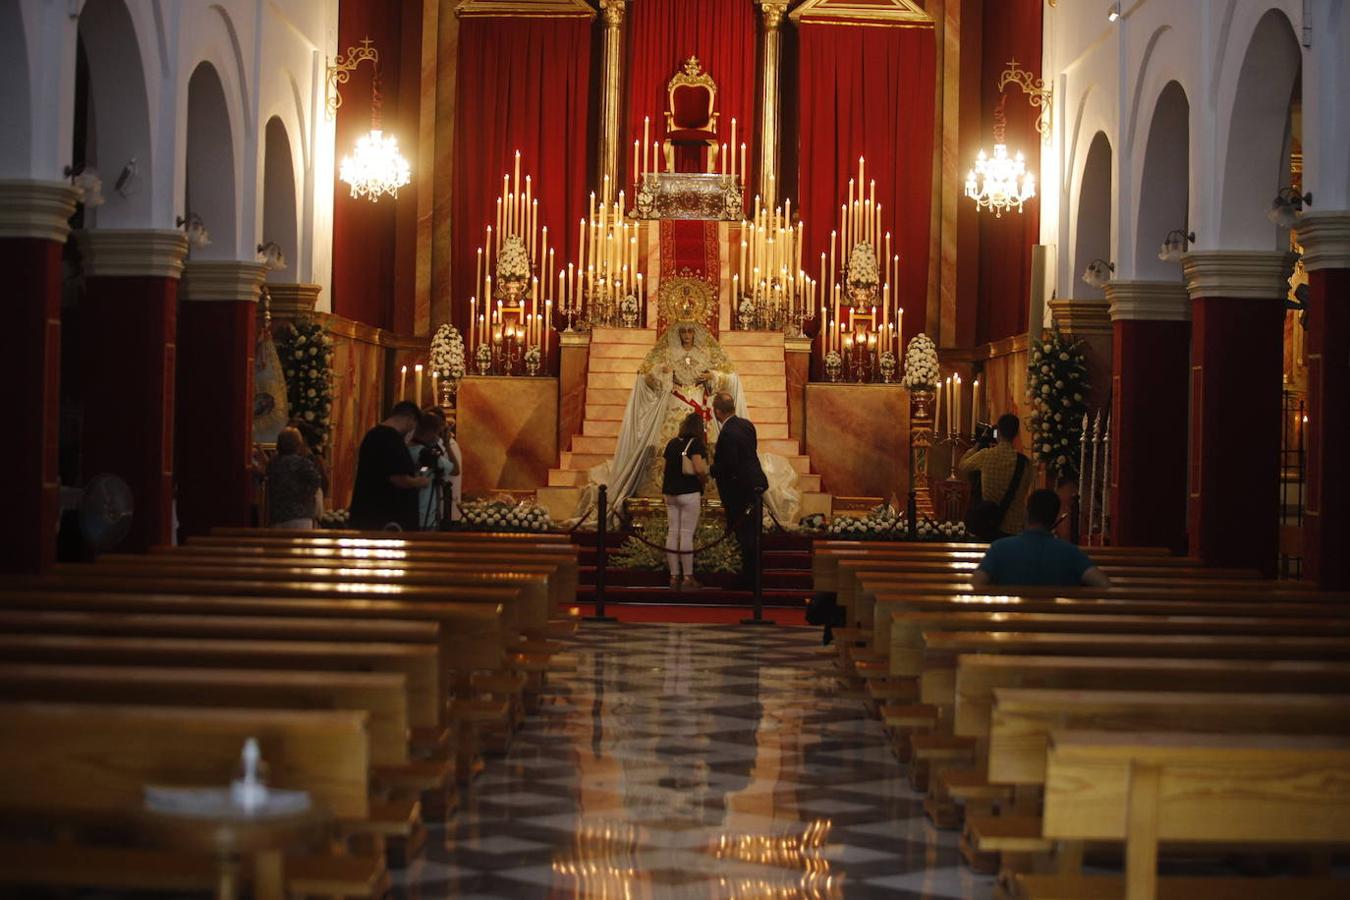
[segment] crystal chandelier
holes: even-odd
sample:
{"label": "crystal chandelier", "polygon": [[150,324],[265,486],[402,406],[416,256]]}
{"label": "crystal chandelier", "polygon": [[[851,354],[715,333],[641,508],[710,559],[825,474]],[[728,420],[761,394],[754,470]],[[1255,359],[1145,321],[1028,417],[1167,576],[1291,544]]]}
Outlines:
{"label": "crystal chandelier", "polygon": [[965,195],[976,201],[978,209],[992,209],[1000,219],[1003,212],[1014,208],[1021,213],[1025,202],[1035,196],[1035,177],[1026,171],[1024,158],[1021,151],[1009,158],[1006,144],[996,143],[992,159],[982,149],[978,154],[975,166],[968,174],[965,187]]}
{"label": "crystal chandelier", "polygon": [[385,192],[397,199],[398,190],[410,182],[410,167],[408,161],[399,153],[397,138],[385,135],[377,128],[358,139],[354,154],[345,156],[340,163],[339,178],[350,186],[352,198],[365,197],[376,203]]}

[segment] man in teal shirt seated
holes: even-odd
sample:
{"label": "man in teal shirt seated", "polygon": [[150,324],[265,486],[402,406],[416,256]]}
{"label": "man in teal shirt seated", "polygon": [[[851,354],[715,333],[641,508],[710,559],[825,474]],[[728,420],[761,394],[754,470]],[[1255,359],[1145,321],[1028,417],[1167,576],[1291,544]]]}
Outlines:
{"label": "man in teal shirt seated", "polygon": [[972,584],[977,587],[1000,586],[1079,586],[1110,587],[1110,580],[1076,545],[1059,538],[1052,533],[1060,512],[1060,499],[1054,491],[1041,489],[1033,492],[1027,499],[1025,530],[1021,534],[997,540],[992,544],[972,576]]}

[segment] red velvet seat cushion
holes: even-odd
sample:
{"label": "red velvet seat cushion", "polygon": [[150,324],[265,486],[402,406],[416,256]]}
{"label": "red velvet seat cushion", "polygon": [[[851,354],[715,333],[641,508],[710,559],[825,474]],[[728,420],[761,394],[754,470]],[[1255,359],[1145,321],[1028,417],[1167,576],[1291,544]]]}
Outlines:
{"label": "red velvet seat cushion", "polygon": [[716,135],[712,131],[688,129],[682,129],[666,133],[666,138],[674,143],[689,142],[705,143],[715,139]]}

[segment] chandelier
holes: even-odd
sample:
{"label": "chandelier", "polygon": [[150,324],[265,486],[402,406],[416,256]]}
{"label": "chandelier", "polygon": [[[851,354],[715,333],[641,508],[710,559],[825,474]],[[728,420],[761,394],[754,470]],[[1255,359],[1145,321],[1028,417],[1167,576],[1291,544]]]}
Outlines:
{"label": "chandelier", "polygon": [[358,139],[354,154],[345,156],[341,161],[339,174],[340,180],[350,185],[352,198],[367,197],[373,202],[378,202],[381,195],[387,193],[397,199],[398,189],[410,183],[410,167],[408,161],[399,152],[397,140],[394,136],[385,136],[381,130],[375,129]]}
{"label": "chandelier", "polygon": [[974,168],[968,174],[965,186],[965,195],[977,202],[977,209],[993,209],[997,218],[1001,218],[1002,212],[1014,208],[1021,213],[1025,202],[1035,196],[1035,177],[1026,171],[1024,157],[1020,151],[1010,158],[1005,143],[996,143],[992,158],[980,149]]}
{"label": "chandelier", "polygon": [[372,81],[371,131],[358,139],[354,154],[345,155],[339,165],[339,179],[350,186],[352,198],[365,197],[375,203],[386,193],[397,199],[398,190],[411,181],[410,166],[399,150],[397,138],[383,135],[381,127],[381,107],[379,53],[367,36],[358,47],[349,47],[345,55],[338,55],[332,64],[327,66],[327,85],[326,108],[330,119],[334,117],[342,103],[339,86],[349,80],[352,72],[363,62],[370,62],[374,69]]}

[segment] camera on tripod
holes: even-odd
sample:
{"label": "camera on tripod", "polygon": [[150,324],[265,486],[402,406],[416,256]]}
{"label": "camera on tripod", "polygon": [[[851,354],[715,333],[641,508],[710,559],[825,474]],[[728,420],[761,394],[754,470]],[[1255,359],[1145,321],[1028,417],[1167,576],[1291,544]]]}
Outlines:
{"label": "camera on tripod", "polygon": [[417,464],[422,468],[436,469],[439,460],[444,454],[442,448],[436,445],[423,445],[419,452]]}
{"label": "camera on tripod", "polygon": [[975,428],[973,436],[975,446],[985,448],[993,446],[997,441],[997,436],[996,429],[988,423],[978,423]]}

